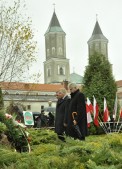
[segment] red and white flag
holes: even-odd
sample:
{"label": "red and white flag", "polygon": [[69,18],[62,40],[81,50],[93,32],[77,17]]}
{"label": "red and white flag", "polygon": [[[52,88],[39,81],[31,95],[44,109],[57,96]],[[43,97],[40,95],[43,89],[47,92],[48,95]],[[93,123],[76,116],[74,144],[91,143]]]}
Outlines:
{"label": "red and white flag", "polygon": [[90,101],[88,97],[87,98],[87,104],[91,113],[93,113],[93,106]]}
{"label": "red and white flag", "polygon": [[97,126],[99,126],[98,115],[99,117],[99,109],[98,105],[94,96],[93,97],[93,108],[94,120],[94,124]]}
{"label": "red and white flag", "polygon": [[120,114],[120,120],[122,117],[122,109],[121,107]]}
{"label": "red and white flag", "polygon": [[122,107],[121,107],[118,119],[118,123],[122,118]]}
{"label": "red and white flag", "polygon": [[114,122],[116,120],[117,108],[117,93],[116,95],[114,106],[113,115]]}
{"label": "red and white flag", "polygon": [[103,121],[106,122],[110,121],[110,118],[108,109],[106,99],[104,96],[104,110],[103,117]]}
{"label": "red and white flag", "polygon": [[88,97],[87,99],[86,106],[87,120],[87,126],[90,127],[90,123],[93,121],[91,115],[91,114],[93,111],[93,107]]}

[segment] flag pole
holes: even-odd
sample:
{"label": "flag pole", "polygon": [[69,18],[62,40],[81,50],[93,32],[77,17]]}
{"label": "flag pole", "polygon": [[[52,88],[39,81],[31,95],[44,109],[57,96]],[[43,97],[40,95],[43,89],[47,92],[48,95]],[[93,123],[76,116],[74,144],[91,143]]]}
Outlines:
{"label": "flag pole", "polygon": [[108,133],[104,124],[98,115],[99,125],[100,123],[100,125],[103,129],[106,134]]}
{"label": "flag pole", "polygon": [[122,124],[121,122],[120,128],[119,126],[118,132],[118,134],[121,129],[122,125]]}
{"label": "flag pole", "polygon": [[[120,109],[119,117],[118,118],[117,124],[116,127],[117,125],[116,130],[117,128],[119,123],[122,110],[122,106]],[[121,123],[119,130],[118,128],[118,134],[121,128],[121,124],[122,125]]]}

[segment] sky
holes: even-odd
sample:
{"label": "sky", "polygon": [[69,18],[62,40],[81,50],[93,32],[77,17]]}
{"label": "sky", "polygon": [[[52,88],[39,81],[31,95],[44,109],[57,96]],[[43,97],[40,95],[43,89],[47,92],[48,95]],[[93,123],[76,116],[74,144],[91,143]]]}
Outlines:
{"label": "sky", "polygon": [[34,29],[35,39],[37,40],[38,50],[37,57],[37,61],[30,69],[30,74],[33,72],[40,72],[42,76],[38,79],[40,83],[44,83],[44,70],[43,63],[46,59],[45,50],[45,39],[44,35],[48,27],[53,14],[54,8],[55,3],[55,11],[59,21],[62,28],[66,34],[66,56],[70,61],[70,73],[74,72],[82,76],[84,75],[85,66],[87,66],[88,62],[88,46],[87,42],[91,36],[96,22],[96,16],[97,14],[97,19],[104,36],[109,40],[108,47],[108,57],[110,62],[113,66],[113,74],[116,80],[122,80],[122,0],[25,0],[26,8],[27,15],[32,18],[32,28]]}

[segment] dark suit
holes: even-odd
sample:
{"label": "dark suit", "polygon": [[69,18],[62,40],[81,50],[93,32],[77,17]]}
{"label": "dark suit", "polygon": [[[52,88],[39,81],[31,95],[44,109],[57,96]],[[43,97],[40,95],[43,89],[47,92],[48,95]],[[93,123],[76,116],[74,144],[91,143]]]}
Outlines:
{"label": "dark suit", "polygon": [[55,131],[58,135],[61,140],[63,137],[63,141],[64,139],[63,134],[65,130],[64,123],[64,119],[66,115],[67,111],[69,97],[67,95],[64,99],[60,99],[57,101],[56,110],[55,125]]}
{"label": "dark suit", "polygon": [[71,137],[78,138],[77,134],[73,131],[73,121],[72,112],[77,112],[77,116],[76,114],[75,119],[77,121],[77,125],[78,125],[83,138],[84,140],[85,138],[85,137],[87,134],[87,118],[86,109],[85,98],[84,94],[79,91],[79,89],[73,93],[71,93],[71,100],[69,105],[68,118],[68,133]]}

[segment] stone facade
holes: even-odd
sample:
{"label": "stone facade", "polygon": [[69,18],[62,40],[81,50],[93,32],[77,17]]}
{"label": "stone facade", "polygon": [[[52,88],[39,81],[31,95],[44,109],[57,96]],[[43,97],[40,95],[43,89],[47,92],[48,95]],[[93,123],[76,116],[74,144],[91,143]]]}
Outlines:
{"label": "stone facade", "polygon": [[66,80],[69,81],[70,79],[70,72],[69,63],[69,59],[66,58],[66,46],[65,33],[61,27],[57,17],[55,11],[54,12],[51,21],[47,30],[45,34],[45,46],[46,56],[46,60],[44,63],[44,83],[48,84],[51,83],[60,83],[64,81],[62,80]]}
{"label": "stone facade", "polygon": [[92,34],[92,35],[88,41],[88,46],[89,56],[93,55],[95,52],[102,54],[108,58],[108,40],[103,34],[99,25],[98,21],[97,20]]}

